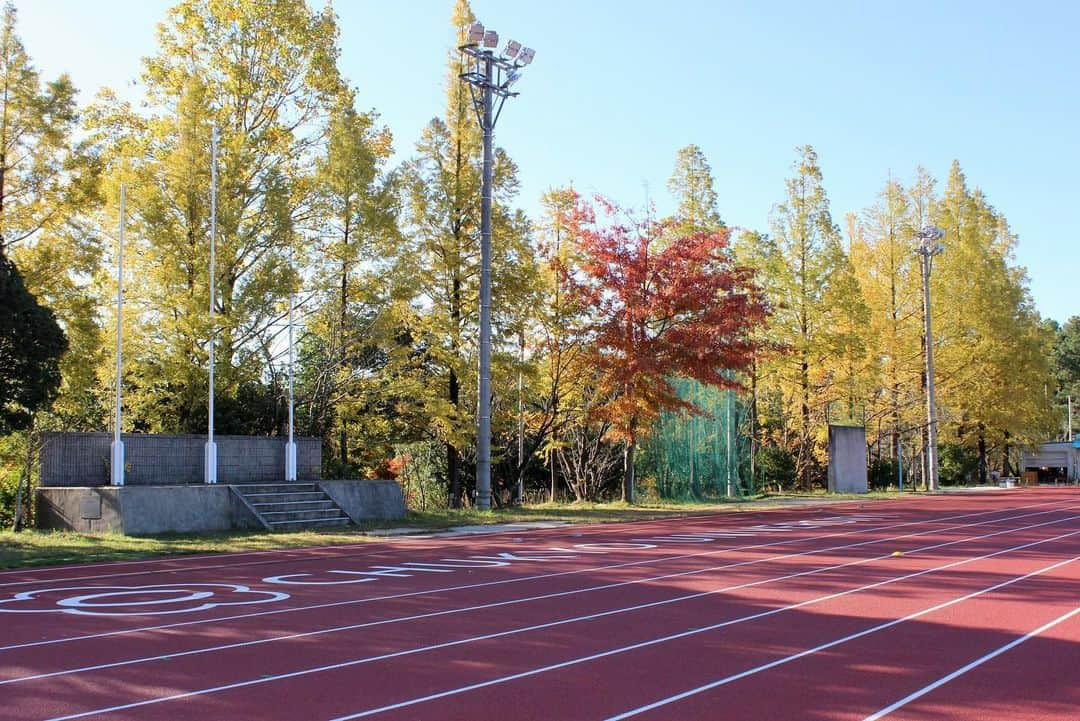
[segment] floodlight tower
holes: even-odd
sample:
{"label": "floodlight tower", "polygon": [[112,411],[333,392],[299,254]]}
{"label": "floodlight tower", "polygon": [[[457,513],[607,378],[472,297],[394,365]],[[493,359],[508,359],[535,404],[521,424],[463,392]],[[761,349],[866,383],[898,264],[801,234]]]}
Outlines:
{"label": "floodlight tower", "polygon": [[535,51],[512,39],[507,42],[501,53],[495,52],[499,42],[498,33],[475,21],[468,29],[467,42],[458,48],[471,68],[458,77],[468,85],[483,137],[483,155],[481,217],[480,357],[479,364],[477,461],[476,474],[477,493],[476,504],[479,509],[489,509],[491,502],[491,302],[491,233],[493,150],[493,131],[506,99],[518,95],[510,90],[520,77],[521,69],[532,62]]}
{"label": "floodlight tower", "polygon": [[923,285],[923,301],[924,305],[927,408],[927,489],[935,492],[938,488],[937,426],[934,375],[933,342],[931,316],[930,276],[934,256],[943,252],[944,246],[939,242],[944,236],[944,230],[927,224],[914,235],[919,244],[915,252],[919,253]]}

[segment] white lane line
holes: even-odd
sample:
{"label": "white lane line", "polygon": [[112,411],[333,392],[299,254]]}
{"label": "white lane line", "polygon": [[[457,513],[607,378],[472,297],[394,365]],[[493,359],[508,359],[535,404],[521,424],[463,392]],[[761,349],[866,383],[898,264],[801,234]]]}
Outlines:
{"label": "white lane line", "polygon": [[[243,556],[297,554],[297,558],[223,564],[129,571],[115,574],[100,574],[91,576],[59,577],[8,582],[0,582],[0,588],[14,586],[164,573],[172,573],[265,565],[292,561],[305,562],[341,557],[346,558],[375,557],[392,554],[401,551],[395,546],[406,540],[411,546],[429,542],[435,547],[445,546],[447,540],[455,541],[464,538],[481,541],[506,535],[520,536],[525,535],[557,534],[572,530],[576,536],[592,536],[614,531],[622,531],[656,523],[710,520],[729,517],[732,513],[768,513],[809,511],[809,508],[787,506],[774,508],[744,509],[732,511],[705,513],[688,516],[668,517],[619,522],[575,524],[539,529],[497,531],[476,536],[442,537],[421,536],[383,537],[359,543],[328,546],[310,546],[252,551],[182,555],[127,561],[111,561],[92,564],[78,564],[47,567],[0,570],[0,577],[31,573],[120,566],[174,564],[203,559],[230,559]],[[862,502],[848,501],[822,504],[830,510],[842,510],[857,503],[878,502],[876,498]],[[337,551],[367,548],[374,552],[355,556]],[[1023,508],[1047,505],[1064,500],[1058,500],[1018,507]]]}
{"label": "white lane line", "polygon": [[[866,541],[823,549],[775,556],[674,573],[502,601],[353,624],[252,640],[79,667],[0,680],[0,686],[16,683],[120,667],[259,645],[398,623],[425,619],[519,604],[684,577],[773,561],[784,560],[831,551],[855,548],[941,532],[941,528],[884,539]],[[890,553],[747,583],[719,591],[742,589],[869,563],[890,558]],[[1077,520],[1080,516],[1075,516],[921,547],[905,552],[911,554],[929,551],[1032,529]],[[714,594],[717,589],[665,599],[662,603],[672,603]],[[610,613],[638,610],[642,606],[633,606],[615,610]],[[960,528],[984,525],[997,521],[985,521],[956,527]],[[1043,515],[1044,512],[1019,516]]]}
{"label": "white lane line", "polygon": [[1070,619],[1080,613],[1080,606],[1071,611],[1010,642],[988,653],[961,667],[932,683],[927,685],[890,705],[866,717],[863,721],[876,721],[976,668],[1056,626]]}
{"label": "white lane line", "polygon": [[[338,717],[330,721],[347,721],[409,706],[544,673],[690,636],[747,621],[758,619],[818,602],[893,582],[889,581],[823,597],[798,604],[723,622],[706,627],[659,638],[542,667],[422,697]],[[997,589],[1056,568],[1079,559],[1079,555],[1073,558],[947,602],[939,605],[808,650],[743,672],[710,684],[710,688],[772,668],[802,657],[906,621],[924,614]],[[616,721],[708,689],[701,688],[604,720]],[[1049,540],[1076,535],[1079,531]],[[907,577],[901,577],[893,581],[903,580]],[[62,721],[60,718],[48,721]]]}
{"label": "white lane line", "polygon": [[[954,562],[805,601],[646,641],[479,683],[346,716],[333,721],[340,721],[404,707],[561,668],[730,626],[775,615],[814,604],[997,556],[1078,535],[1080,530]],[[123,704],[52,718],[46,721],[62,721],[135,708],[247,687],[380,661],[397,658],[540,630],[577,622],[594,620],[615,614],[665,605],[669,600],[641,604],[632,608],[600,612],[573,618],[533,625],[410,649],[305,669]],[[759,583],[752,582],[713,590],[711,594],[742,589]]]}
{"label": "white lane line", "polygon": [[604,721],[619,721],[669,704],[732,682],[791,662],[901,624],[985,594],[995,591],[1031,577],[1048,572],[1080,560],[1080,555],[1017,577],[905,616],[814,647],[712,682],[606,719]]}
{"label": "white lane line", "polygon": [[[385,555],[400,550],[393,547],[375,548],[404,540],[416,543],[431,541],[434,546],[447,539],[427,536],[406,536],[399,539],[391,537],[379,537],[365,542],[325,546],[309,546],[251,551],[193,554],[178,554],[165,557],[126,561],[111,561],[88,564],[75,564],[45,567],[0,570],[0,577],[38,572],[46,573],[106,567],[115,568],[120,566],[174,564],[207,559],[216,560],[255,555],[278,555],[297,554],[299,558],[286,560],[319,560],[341,556],[350,557],[348,553],[336,553],[355,549],[369,549],[375,552],[360,557]],[[623,523],[597,523],[566,525],[551,528],[529,529],[528,534],[555,533],[572,529],[582,535],[595,535],[616,527],[620,529],[669,521],[697,520],[725,516],[725,511],[699,515],[645,519]],[[132,571],[115,574],[101,574],[93,576],[61,577],[10,582],[0,582],[0,587],[136,575],[159,573],[171,573],[220,568],[222,565]],[[284,562],[279,557],[270,560],[228,564],[224,567],[252,566]],[[518,529],[483,534],[479,540],[505,535],[523,535],[525,531]],[[840,509],[854,502],[847,502],[828,506],[835,509]],[[320,551],[319,557],[308,559],[311,554]],[[769,508],[760,512],[773,512],[780,510]],[[748,508],[746,512],[759,512]]]}
{"label": "white lane line", "polygon": [[[46,579],[0,582],[0,588],[13,586],[134,576],[255,566],[287,562],[307,562],[339,557],[348,558],[350,554],[335,551],[370,547],[380,544],[388,546],[373,553],[352,557],[375,557],[398,551],[404,541],[409,545],[430,542],[437,548],[445,544],[446,538],[415,537],[403,537],[334,546],[312,546],[300,548],[213,554],[180,555],[164,558],[57,567],[39,570],[45,571],[141,564],[145,565],[183,562],[200,559],[218,559],[252,555],[301,554],[298,558],[218,564],[207,566],[190,566],[87,576],[53,577]],[[584,536],[603,534],[610,531],[624,531],[641,526],[661,523],[709,520],[727,518],[734,513],[766,514],[785,513],[801,516],[800,511],[807,513],[822,507],[798,506],[784,506],[775,508],[741,509],[736,511],[705,513],[699,515],[645,519],[637,521],[610,523],[594,523],[533,530],[528,535],[555,535],[571,530]],[[866,503],[885,502],[869,499],[865,501],[851,501],[823,504],[829,511],[837,511],[853,507],[858,511]],[[523,536],[522,530],[507,530],[483,535],[479,538],[484,540],[506,535]],[[1004,511],[1051,505],[1067,499],[1055,500],[1015,507]],[[26,574],[34,569],[15,569],[0,572],[0,576]],[[964,515],[983,515],[1003,511],[1000,509]],[[919,512],[917,507],[896,510]],[[921,502],[926,499],[901,499]],[[312,552],[318,553],[317,557],[309,557]],[[888,499],[889,503],[901,501]],[[951,516],[944,519],[963,516]]]}
{"label": "white lane line", "polygon": [[[1060,501],[1030,504],[1009,508],[969,513],[840,532],[797,537],[772,542],[726,547],[709,551],[604,565],[553,573],[536,574],[528,576],[393,594],[264,611],[154,625],[0,646],[0,652],[12,650],[162,630],[274,615],[346,606],[488,587],[650,564],[660,564],[671,561],[780,546],[871,533],[879,531],[1003,513],[1051,505]],[[1072,507],[1066,506],[1026,515],[1037,515],[1064,511]],[[997,522],[1018,518],[1008,516],[988,521]],[[963,526],[954,526],[936,530],[942,532]]]}
{"label": "white lane line", "polygon": [[[622,562],[553,573],[543,573],[479,583],[448,586],[388,595],[311,604],[304,606],[219,616],[197,620],[136,627],[61,638],[10,644],[0,647],[0,652],[37,647],[48,645],[134,634],[141,632],[242,620],[255,617],[342,607],[358,604],[447,593],[454,591],[549,579],[554,577],[639,566],[651,563],[659,564],[670,561],[788,545],[796,543],[817,541],[922,525],[929,523],[991,515],[1050,505],[1046,503],[1036,503],[990,511],[945,516],[929,520],[909,521],[871,528],[806,536],[780,541],[725,547],[698,553]],[[1035,513],[988,519],[989,523],[1067,511],[1074,506],[1063,506]],[[935,530],[943,532],[971,525],[958,525]]]}

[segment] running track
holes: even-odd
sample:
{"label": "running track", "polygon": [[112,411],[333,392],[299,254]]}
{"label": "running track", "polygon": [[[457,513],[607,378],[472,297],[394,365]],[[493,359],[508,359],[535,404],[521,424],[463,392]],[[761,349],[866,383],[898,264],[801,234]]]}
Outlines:
{"label": "running track", "polygon": [[459,538],[404,539],[342,547],[229,554],[0,572],[0,720],[78,719],[322,721],[369,718],[403,721],[569,719],[870,721],[874,719],[1015,721],[1080,720],[1080,491],[1064,488],[971,493]]}

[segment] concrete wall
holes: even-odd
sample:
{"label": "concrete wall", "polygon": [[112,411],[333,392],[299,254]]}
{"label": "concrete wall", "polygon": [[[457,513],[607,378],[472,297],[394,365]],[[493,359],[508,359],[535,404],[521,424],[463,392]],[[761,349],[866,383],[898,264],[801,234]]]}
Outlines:
{"label": "concrete wall", "polygon": [[[112,532],[134,535],[168,533],[191,533],[262,528],[262,524],[231,486],[198,484],[185,486],[63,487],[41,487],[36,494],[38,527],[91,533]],[[373,519],[397,519],[405,516],[405,504],[400,485],[394,481],[353,481],[320,481],[319,485],[354,522]]]}
{"label": "concrete wall", "polygon": [[[121,434],[125,449],[125,484],[129,486],[150,485],[172,485],[200,483],[204,480],[203,464],[206,435]],[[104,486],[109,484],[111,433],[44,433],[41,459],[41,487]],[[218,483],[279,482],[283,480],[286,437],[231,436],[215,436],[218,450]],[[298,480],[318,480],[321,475],[321,438],[296,438]]]}
{"label": "concrete wall", "polygon": [[402,489],[396,481],[388,480],[321,480],[319,485],[349,517],[355,523],[363,520],[378,519],[399,519],[405,516],[406,510]]}
{"label": "concrete wall", "polygon": [[113,532],[134,535],[176,532],[181,533],[222,531],[239,528],[262,528],[261,524],[228,485],[196,485],[192,486],[39,488],[37,494],[38,525],[42,528],[70,530],[82,532]]}
{"label": "concrete wall", "polygon": [[1021,455],[1020,470],[1038,470],[1044,467],[1049,468],[1065,468],[1068,480],[1075,481],[1080,480],[1080,448],[1077,448],[1075,442],[1048,442],[1040,445],[1036,451],[1024,450]]}
{"label": "concrete wall", "polygon": [[104,488],[39,488],[36,497],[36,516],[38,528],[68,530],[91,533],[96,532],[123,532],[122,514],[120,504],[120,488],[106,487]]}
{"label": "concrete wall", "polygon": [[866,434],[864,427],[837,426],[829,425],[828,488],[830,492],[847,493],[864,493],[868,492]]}

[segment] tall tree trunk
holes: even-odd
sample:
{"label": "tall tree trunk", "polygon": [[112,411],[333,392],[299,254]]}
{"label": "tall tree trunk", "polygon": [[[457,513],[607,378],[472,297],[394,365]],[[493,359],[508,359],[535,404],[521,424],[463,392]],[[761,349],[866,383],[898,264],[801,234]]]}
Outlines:
{"label": "tall tree trunk", "polygon": [[519,357],[518,382],[518,435],[517,442],[518,460],[517,479],[513,493],[513,505],[522,505],[524,500],[524,476],[525,466],[524,443],[524,406],[523,393],[524,387],[523,372],[525,349],[525,339],[524,326],[519,331]]}
{"label": "tall tree trunk", "polygon": [[985,428],[983,424],[979,422],[978,427],[978,481],[980,485],[985,485],[988,480],[987,448],[985,434]]}
{"label": "tall tree trunk", "polygon": [[[462,491],[460,471],[461,461],[459,449],[449,442],[446,444],[449,502],[450,508],[460,508],[462,504]],[[455,275],[452,284],[451,307],[451,318],[453,327],[456,331],[460,325],[461,313],[460,301],[461,285],[460,279]],[[448,390],[448,399],[452,407],[457,409],[460,399],[460,388],[455,369],[451,368],[449,373]],[[458,349],[456,340],[452,340],[452,355],[455,359]]]}
{"label": "tall tree trunk", "polygon": [[624,448],[624,472],[622,492],[622,500],[629,504],[635,503],[634,476],[634,459],[636,447],[636,442],[632,440],[626,442]]}
{"label": "tall tree trunk", "polygon": [[550,485],[549,502],[554,504],[556,497],[557,473],[556,468],[557,462],[557,455],[555,449],[553,448],[549,453],[550,479]]}
{"label": "tall tree trunk", "polygon": [[34,427],[35,418],[32,418],[26,437],[27,447],[22,471],[18,480],[14,513],[13,531],[18,532],[22,530],[25,519],[29,518],[29,514],[26,508],[30,504],[31,476],[36,446],[36,437]]}
{"label": "tall tree trunk", "polygon": [[[460,473],[460,452],[452,443],[446,442],[448,485],[448,503],[451,508],[461,508],[462,493]],[[459,387],[456,372],[451,369],[449,380],[449,390],[448,397],[451,404],[456,407],[459,399]]]}
{"label": "tall tree trunk", "polygon": [[808,360],[804,354],[800,366],[801,404],[801,414],[802,424],[799,455],[801,482],[804,491],[809,492],[811,488],[809,465],[811,439],[809,397],[809,378],[808,374],[809,366]]}
{"label": "tall tree trunk", "polygon": [[[347,373],[346,331],[348,320],[348,264],[345,258],[347,251],[343,255],[340,282],[339,325],[339,366],[344,378]],[[340,425],[339,432],[339,455],[343,470],[347,468],[349,462],[347,425],[339,412],[337,420]],[[348,219],[346,217],[346,228],[343,238],[343,244],[347,246],[349,241]]]}
{"label": "tall tree trunk", "polygon": [[751,488],[751,494],[756,492],[757,475],[756,470],[756,458],[758,443],[758,382],[756,358],[751,360],[751,373],[750,378],[751,384],[750,407],[750,440],[749,469]]}
{"label": "tall tree trunk", "polygon": [[1003,454],[1002,475],[1006,477],[1011,477],[1015,475],[1011,462],[1010,454],[1011,450],[1011,435],[1008,430],[1004,432]]}

